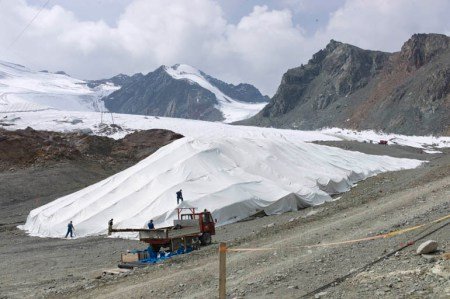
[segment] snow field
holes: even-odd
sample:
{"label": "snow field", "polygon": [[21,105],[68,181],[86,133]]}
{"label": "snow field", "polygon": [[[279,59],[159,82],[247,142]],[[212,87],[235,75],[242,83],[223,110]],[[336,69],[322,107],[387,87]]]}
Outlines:
{"label": "snow field", "polygon": [[[380,140],[388,140],[390,144],[395,144],[414,147],[438,153],[435,149],[450,147],[450,137],[422,136],[408,136],[396,134],[377,133],[373,131],[358,131],[336,128],[330,128],[314,131],[306,131],[282,129],[242,126],[234,126],[217,122],[210,122],[195,120],[124,114],[103,114],[96,112],[65,111],[47,110],[47,111],[0,113],[0,122],[7,124],[6,129],[24,129],[29,126],[37,130],[48,130],[64,132],[81,131],[118,139],[136,130],[161,129],[171,130],[189,137],[203,137],[207,136],[216,137],[220,136],[225,137],[241,136],[246,137],[277,137],[282,136],[288,140],[315,141],[329,141],[352,140],[362,142],[372,142],[376,143]],[[105,125],[118,124],[123,130],[105,133],[100,125],[102,118]]]}
{"label": "snow field", "polygon": [[10,63],[0,61],[0,112],[10,112],[35,111],[52,109],[82,111],[102,111],[106,110],[100,99],[120,88],[109,84],[104,84],[100,85],[95,88],[89,88],[85,81],[73,78],[68,75],[33,71],[25,67]]}

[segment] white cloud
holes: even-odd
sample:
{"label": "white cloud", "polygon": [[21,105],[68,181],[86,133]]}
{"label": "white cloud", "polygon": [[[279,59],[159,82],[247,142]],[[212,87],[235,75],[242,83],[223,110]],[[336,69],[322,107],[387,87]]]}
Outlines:
{"label": "white cloud", "polygon": [[441,33],[448,34],[450,31],[450,24],[449,20],[450,10],[450,1],[446,0],[429,0],[425,1],[419,0],[379,0],[375,1],[371,0],[348,0],[343,7],[332,13],[328,25],[324,31],[318,33],[315,37],[317,39],[326,40],[331,38],[356,45],[363,48],[370,49],[388,51],[399,51],[402,44],[414,33]]}
{"label": "white cloud", "polygon": [[213,44],[211,48],[211,62],[210,68],[213,69],[213,64],[217,61],[221,60],[229,66],[222,75],[227,78],[233,79],[233,73],[240,74],[244,81],[255,83],[260,89],[266,92],[270,92],[279,84],[282,74],[290,67],[298,65],[300,62],[299,57],[304,56],[304,37],[301,29],[292,24],[290,11],[286,10],[278,11],[270,11],[266,6],[255,6],[253,11],[247,16],[243,17],[237,25],[229,25],[226,32],[220,41]]}
{"label": "white cloud", "polygon": [[111,76],[121,72],[130,73],[151,71],[162,64],[170,65],[178,62],[191,64],[221,79],[233,82],[246,82],[253,83],[264,92],[272,94],[278,85],[282,75],[286,70],[306,62],[315,51],[324,47],[331,38],[351,43],[366,48],[395,51],[414,32],[435,32],[448,33],[450,29],[447,19],[450,3],[444,0],[416,1],[412,0],[380,1],[349,0],[340,8],[330,15],[328,25],[315,34],[306,34],[299,26],[293,23],[293,4],[282,10],[272,10],[266,6],[254,6],[253,11],[234,24],[227,21],[218,2],[210,0],[151,0],[136,0],[129,4],[113,27],[102,21],[80,21],[75,14],[57,5],[45,9],[12,48],[7,47],[36,13],[39,8],[28,5],[25,0],[4,0],[0,5],[0,59],[18,62],[37,69],[64,70],[76,77],[85,78],[97,78]]}

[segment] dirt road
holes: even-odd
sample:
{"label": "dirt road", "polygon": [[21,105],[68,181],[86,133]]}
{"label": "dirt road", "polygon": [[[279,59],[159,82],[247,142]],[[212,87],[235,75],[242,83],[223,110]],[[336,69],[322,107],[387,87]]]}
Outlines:
{"label": "dirt road", "polygon": [[[300,248],[301,245],[318,244],[365,237],[420,224],[450,214],[450,151],[436,156],[423,154],[413,149],[397,149],[410,157],[430,159],[430,163],[416,169],[382,174],[359,183],[354,189],[342,195],[340,199],[321,206],[275,216],[270,216],[224,226],[218,229],[215,244],[188,255],[177,257],[158,265],[116,276],[100,276],[102,270],[116,265],[121,251],[133,248],[145,248],[139,242],[98,237],[78,240],[62,240],[31,238],[11,226],[4,226],[0,231],[1,244],[0,248],[1,294],[7,298],[40,297],[117,298],[217,298],[218,270],[217,242],[225,240],[230,248],[275,248],[268,251],[229,253],[227,259],[227,292],[229,297],[264,298],[298,298],[347,274],[366,265],[414,238],[420,230],[407,233],[396,237],[348,245],[311,248]],[[433,298],[450,296],[449,274],[450,262],[439,259],[431,260],[414,254],[417,243],[337,284],[317,292],[316,296],[333,298],[342,297],[356,298],[381,296],[390,298],[405,297],[426,297]],[[438,241],[440,249],[450,252],[450,224],[426,237]],[[387,154],[389,149],[374,148],[377,154]],[[356,142],[353,147],[360,148]]]}

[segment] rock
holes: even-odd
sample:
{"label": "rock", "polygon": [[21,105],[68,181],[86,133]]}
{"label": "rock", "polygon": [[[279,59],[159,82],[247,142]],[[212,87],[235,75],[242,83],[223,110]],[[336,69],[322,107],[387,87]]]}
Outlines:
{"label": "rock", "polygon": [[269,224],[265,227],[270,228],[275,226],[275,223],[271,223]]}
{"label": "rock", "polygon": [[306,214],[306,217],[309,217],[314,215],[318,213],[318,211],[316,210],[312,210]]}
{"label": "rock", "polygon": [[436,241],[432,240],[428,240],[419,245],[416,252],[418,253],[416,254],[424,254],[431,253],[436,251],[438,247],[438,243]]}
{"label": "rock", "polygon": [[317,294],[316,294],[314,298],[316,298],[316,299],[324,297],[326,295],[327,295],[328,292],[321,292]]}

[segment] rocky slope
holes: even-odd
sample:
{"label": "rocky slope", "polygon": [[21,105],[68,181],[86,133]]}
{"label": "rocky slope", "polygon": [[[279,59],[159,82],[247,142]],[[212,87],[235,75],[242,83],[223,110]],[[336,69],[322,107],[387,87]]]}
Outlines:
{"label": "rocky slope", "polygon": [[403,45],[400,52],[392,53],[364,50],[357,47],[332,40],[324,49],[317,52],[307,64],[287,71],[284,75],[280,86],[268,105],[259,113],[252,118],[243,122],[244,124],[302,129],[315,129],[328,126],[333,126],[357,129],[372,129],[405,134],[450,134],[450,37],[438,34],[415,34]]}
{"label": "rocky slope", "polygon": [[79,133],[62,133],[46,131],[38,131],[28,128],[24,130],[8,131],[0,128],[0,171],[5,170],[14,170],[20,168],[26,168],[32,166],[47,166],[66,161],[91,162],[99,163],[103,165],[115,164],[121,162],[134,163],[148,156],[160,148],[183,136],[172,131],[156,129],[135,132],[127,135],[122,139],[116,140],[106,137],[87,135]]}
{"label": "rocky slope", "polygon": [[128,84],[143,77],[143,73],[136,73],[135,75],[129,76],[125,74],[119,74],[115,76],[108,79],[90,80],[86,82],[88,82],[87,84],[90,88],[94,88],[100,85],[105,84],[112,84],[116,86],[122,86],[126,84]]}
{"label": "rocky slope", "polygon": [[121,88],[103,99],[107,108],[113,112],[161,116],[218,121],[230,119],[234,121],[236,117],[242,119],[251,116],[258,112],[268,100],[254,86],[247,84],[234,85],[225,83],[187,65],[176,65],[172,67],[162,66],[144,76],[134,76],[134,79],[125,81]]}

